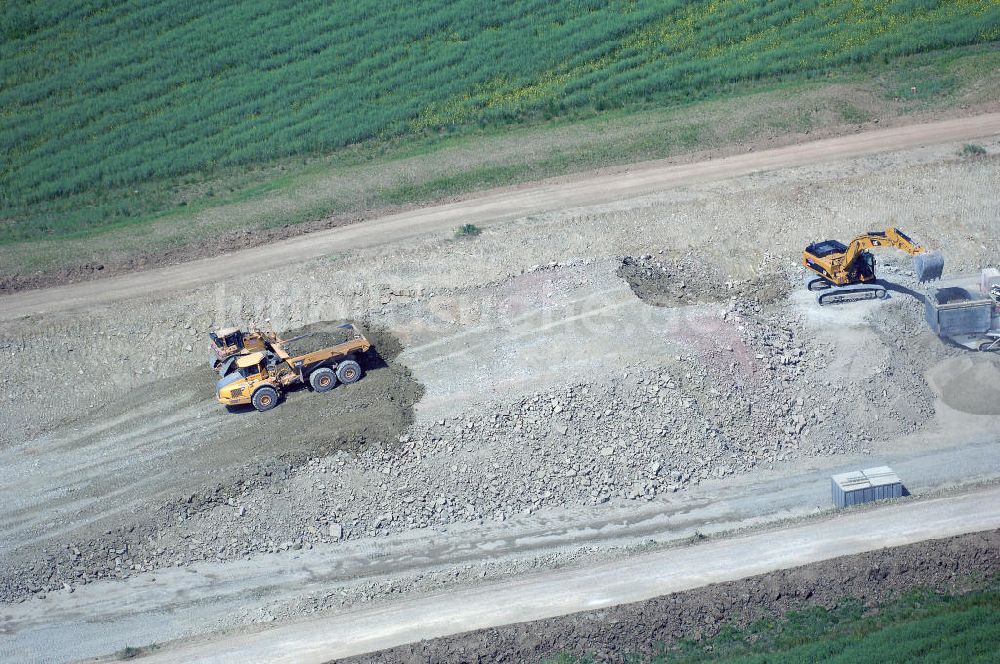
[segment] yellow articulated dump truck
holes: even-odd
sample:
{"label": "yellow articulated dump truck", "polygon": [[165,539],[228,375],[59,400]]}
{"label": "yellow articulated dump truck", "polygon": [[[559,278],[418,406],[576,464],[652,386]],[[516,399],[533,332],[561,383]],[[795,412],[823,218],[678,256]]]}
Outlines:
{"label": "yellow articulated dump truck", "polygon": [[335,387],[337,383],[350,384],[358,381],[362,375],[362,368],[355,357],[370,350],[371,343],[352,323],[338,327],[349,330],[348,341],[300,355],[290,355],[283,345],[274,343],[268,351],[259,351],[237,356],[233,364],[233,371],[217,382],[218,401],[228,407],[251,405],[259,411],[268,411],[279,403],[282,393],[298,385],[309,385],[315,392],[325,392]]}

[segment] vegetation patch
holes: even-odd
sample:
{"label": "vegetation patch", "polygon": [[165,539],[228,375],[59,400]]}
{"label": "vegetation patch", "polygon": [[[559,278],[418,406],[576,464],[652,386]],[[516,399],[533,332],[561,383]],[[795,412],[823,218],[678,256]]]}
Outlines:
{"label": "vegetation patch", "polygon": [[123,660],[130,660],[138,658],[150,653],[154,652],[159,648],[158,644],[154,643],[146,646],[133,646],[127,645],[122,649],[116,653],[118,659]]}
{"label": "vegetation patch", "polygon": [[465,224],[461,226],[456,230],[455,235],[457,238],[478,236],[482,231],[477,225],[469,223],[471,224]]}
{"label": "vegetation patch", "polygon": [[[861,662],[878,661],[933,662],[989,662],[995,655],[995,646],[1000,640],[1000,577],[995,577],[981,590],[959,595],[940,594],[926,589],[914,589],[881,606],[867,608],[860,599],[846,598],[832,608],[815,607],[786,613],[780,620],[762,619],[743,629],[733,626],[724,626],[713,638],[683,640],[651,657],[634,656],[626,660],[654,664],[716,662],[732,664],[797,664],[801,662]],[[573,664],[595,661],[591,658],[560,655],[548,664]]]}
{"label": "vegetation patch", "polygon": [[[598,112],[666,106],[729,95],[741,85],[812,79],[842,69],[938,49],[990,42],[1000,39],[1000,5],[990,0],[934,1],[892,0],[880,3],[788,1],[750,4],[734,0],[682,2],[568,0],[514,4],[435,0],[417,5],[396,0],[364,0],[335,8],[319,0],[283,5],[258,0],[235,4],[227,2],[63,0],[54,2],[4,3],[0,66],[0,220],[0,244],[62,236],[144,222],[171,209],[190,209],[193,199],[215,203],[241,196],[240,187],[201,186],[216,174],[259,164],[278,171],[352,145],[389,143],[403,137],[428,136]],[[901,81],[896,95],[933,95],[956,82],[945,76],[919,82]],[[698,140],[693,132],[679,139],[687,144]]]}
{"label": "vegetation patch", "polygon": [[988,152],[984,146],[977,144],[965,144],[959,153],[964,156],[980,156],[984,155]]}

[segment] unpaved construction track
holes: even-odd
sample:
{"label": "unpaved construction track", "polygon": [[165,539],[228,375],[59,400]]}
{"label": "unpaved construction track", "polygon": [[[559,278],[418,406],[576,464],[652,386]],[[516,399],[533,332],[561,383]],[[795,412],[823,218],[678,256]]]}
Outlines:
{"label": "unpaved construction track", "polygon": [[[885,463],[893,464],[915,495],[997,479],[1000,409],[993,381],[1000,359],[945,345],[925,328],[919,290],[904,256],[880,254],[880,270],[896,286],[888,300],[821,310],[801,285],[800,251],[809,242],[895,223],[928,245],[946,249],[948,272],[1000,263],[1000,119],[988,116],[839,139],[682,167],[658,164],[603,178],[548,184],[346,228],[191,265],[2,298],[0,353],[15,368],[0,375],[0,508],[0,602],[5,603],[0,640],[15,659],[63,660],[133,645],[257,627],[326,611],[363,611],[388,597],[460,590],[530,571],[627,558],[644,536],[663,541],[807,516],[828,507],[829,473]],[[376,342],[362,381],[324,394],[295,390],[275,411],[228,413],[215,402],[204,332],[220,325],[257,323],[286,332],[347,319],[359,321]],[[486,227],[476,238],[454,239],[453,226],[469,220]],[[988,149],[986,157],[960,157],[961,143],[974,137]],[[43,658],[37,643],[63,643]]]}
{"label": "unpaved construction track", "polygon": [[419,662],[503,661],[526,662],[545,661],[567,654],[614,662],[634,661],[637,656],[654,657],[683,639],[698,639],[714,636],[725,625],[745,629],[757,620],[780,620],[787,612],[807,610],[818,605],[833,610],[847,598],[860,600],[868,611],[912,588],[954,593],[980,589],[982,583],[1000,572],[1000,531],[994,530],[847,556],[800,567],[662,596],[651,600],[577,613],[558,618],[506,625],[428,641],[423,641],[341,660],[345,664],[409,664]]}
{"label": "unpaved construction track", "polygon": [[[956,498],[942,499],[891,507],[783,529],[777,542],[775,534],[768,532],[636,556],[627,560],[586,568],[574,568],[541,576],[529,575],[505,584],[402,602],[374,610],[360,610],[219,641],[206,645],[167,651],[149,661],[186,660],[224,662],[320,662],[401,644],[492,626],[539,619],[644,600],[661,595],[870,550],[1000,527],[1000,488]],[[1000,570],[1000,563],[994,558],[985,572]]]}
{"label": "unpaved construction track", "polygon": [[[6,636],[0,636],[0,656],[15,658],[30,653],[52,662],[103,653],[132,644],[160,643],[183,637],[205,637],[221,627],[236,628],[253,616],[264,622],[281,615],[286,621],[321,606],[349,616],[369,605],[381,612],[395,597],[428,593],[437,597],[471,587],[492,586],[516,574],[531,573],[541,559],[559,567],[578,567],[599,560],[619,560],[657,546],[685,544],[696,532],[713,539],[750,524],[803,520],[824,511],[829,516],[827,476],[832,472],[864,462],[858,459],[830,459],[820,469],[794,476],[781,473],[712,483],[672,495],[670,500],[644,505],[515,517],[503,523],[458,524],[447,529],[402,533],[373,540],[362,540],[232,562],[206,562],[139,575],[126,581],[90,584],[56,600],[34,600],[11,607],[6,616]],[[920,453],[900,451],[882,458],[908,479],[907,488],[916,493],[941,492],[943,487],[1000,477],[1000,442]],[[363,599],[378,596],[385,598],[366,603]]]}
{"label": "unpaved construction track", "polygon": [[0,316],[6,318],[92,306],[130,297],[146,297],[176,289],[191,288],[218,279],[221,274],[230,279],[337,252],[408,239],[432,232],[449,232],[466,222],[483,225],[549,211],[593,205],[649,194],[669,188],[707,182],[774,169],[808,165],[885,151],[976,139],[1000,133],[1000,115],[996,113],[874,131],[693,164],[675,165],[657,162],[638,165],[624,173],[569,179],[395,215],[367,223],[315,233],[213,259],[209,259],[93,282],[4,296]]}

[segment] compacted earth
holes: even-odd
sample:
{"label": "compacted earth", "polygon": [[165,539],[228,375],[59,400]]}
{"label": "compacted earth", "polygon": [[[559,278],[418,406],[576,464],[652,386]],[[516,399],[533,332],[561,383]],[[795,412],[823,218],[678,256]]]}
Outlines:
{"label": "compacted earth", "polygon": [[[1000,359],[943,343],[923,323],[922,293],[904,256],[888,251],[878,255],[883,278],[894,285],[888,299],[821,309],[803,287],[802,246],[893,224],[946,254],[946,273],[971,272],[1000,261],[1000,162],[993,139],[985,157],[960,157],[960,145],[945,144],[762,173],[504,222],[473,237],[428,236],[330,255],[231,281],[88,308],[0,321],[0,352],[15,369],[0,374],[0,462],[6,470],[0,494],[0,603],[54,602],[89,583],[113,583],[166,569],[330,550],[467,527],[504,528],[513,542],[525,518],[559,520],[582,511],[595,517],[654,509],[700,488],[738,486],[757,477],[835,470],[933,450],[996,442],[1000,405],[992,378],[1000,372]],[[344,320],[357,322],[373,342],[360,382],[321,394],[295,389],[272,412],[228,411],[216,403],[206,333],[223,325],[274,327],[289,337],[302,330],[328,330]],[[386,598],[402,586],[381,580],[349,594],[332,591],[308,605],[312,611]],[[303,604],[277,602],[267,612],[221,617],[206,630],[297,615]],[[608,552],[598,547],[555,555],[530,551],[510,572]],[[945,468],[907,479],[922,487],[945,483]],[[762,581],[746,581],[734,596],[756,604]],[[662,632],[705,629],[698,612]],[[714,589],[703,597],[724,615],[734,606]],[[798,570],[765,583],[800,585]],[[563,643],[554,638],[524,651],[538,654]],[[834,586],[815,586],[816,598],[833,598]]]}

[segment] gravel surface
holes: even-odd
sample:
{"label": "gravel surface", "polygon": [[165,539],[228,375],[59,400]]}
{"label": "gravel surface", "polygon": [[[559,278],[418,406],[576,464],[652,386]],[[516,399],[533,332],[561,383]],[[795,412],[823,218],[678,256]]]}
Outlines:
{"label": "gravel surface", "polygon": [[[0,352],[18,367],[0,375],[0,461],[6,469],[0,517],[0,601],[13,602],[105,578],[124,578],[146,570],[371,539],[422,527],[508,519],[540,510],[577,509],[600,503],[635,505],[700,484],[823,456],[879,453],[886,443],[937,428],[989,372],[966,372],[962,351],[943,345],[925,327],[919,302],[902,290],[886,301],[820,311],[801,286],[800,247],[822,237],[847,237],[870,224],[906,218],[905,230],[947,249],[948,267],[975,267],[1000,258],[996,219],[1000,217],[1000,160],[958,160],[955,146],[938,146],[683,188],[607,205],[536,215],[488,229],[474,239],[431,237],[340,254],[246,278],[152,298],[0,323]],[[271,324],[284,332],[345,319],[360,320],[376,345],[361,381],[320,396],[300,389],[270,413],[228,413],[215,402],[204,333],[223,324]],[[887,279],[914,288],[905,257],[879,256]],[[937,394],[924,377],[931,370]]]}
{"label": "gravel surface", "polygon": [[[410,410],[424,390],[397,359],[402,347],[391,334],[374,328],[369,333],[378,350],[364,361],[368,377],[333,394],[348,397],[334,402],[302,390],[272,412],[230,418],[216,445],[241,445],[262,460],[216,474],[207,488],[188,491],[94,540],[74,540],[25,566],[13,566],[0,579],[0,592],[8,601],[70,585],[205,560],[225,560],[455,523],[505,519],[552,507],[649,500],[703,482],[812,456],[868,452],[882,436],[908,434],[933,415],[933,395],[921,379],[922,365],[906,358],[914,352],[906,343],[911,334],[894,335],[892,345],[879,345],[888,356],[875,368],[894,379],[866,383],[831,398],[834,381],[815,379],[834,360],[835,349],[803,333],[804,321],[782,299],[794,279],[779,272],[748,280],[722,279],[697,252],[691,252],[686,298],[693,307],[681,331],[692,338],[685,352],[643,366],[624,368],[616,375],[479,406],[439,419],[414,421]],[[845,431],[842,425],[859,408],[879,403],[887,386],[906,395],[907,412],[876,413]],[[870,318],[881,336],[908,329],[906,302],[892,302]],[[317,332],[299,342],[312,346],[341,340],[328,322],[289,331],[288,336]],[[621,264],[635,266],[660,264],[647,255],[622,259]],[[656,282],[671,290],[673,281],[647,282],[646,293],[656,298]],[[183,376],[181,383],[203,380],[208,368]],[[707,299],[723,301],[707,312],[697,307]]]}
{"label": "gravel surface", "polygon": [[963,355],[935,367],[928,377],[931,383],[947,405],[961,412],[976,415],[1000,415],[1000,358],[994,354],[984,355]]}
{"label": "gravel surface", "polygon": [[[289,481],[315,458],[343,450],[357,451],[370,444],[397,439],[413,421],[413,406],[424,390],[397,359],[402,347],[392,334],[371,324],[364,329],[374,348],[359,358],[366,375],[354,385],[340,386],[328,394],[317,395],[304,388],[288,393],[279,407],[263,415],[247,408],[204,412],[202,398],[211,398],[208,389],[218,379],[205,362],[202,367],[157,384],[166,393],[189,393],[156,413],[168,421],[167,432],[173,437],[181,431],[206,440],[187,455],[168,454],[151,473],[166,470],[172,485],[167,491],[151,492],[142,514],[118,516],[119,525],[51,547],[43,546],[40,556],[29,562],[13,560],[0,571],[0,597],[8,601],[106,578],[123,578],[163,566],[188,564],[196,560],[238,558],[254,552],[302,548],[302,537],[314,533],[303,522],[288,522],[287,509],[281,498],[295,488]],[[159,429],[127,419],[130,413],[141,408],[146,395],[139,394],[103,410],[110,421],[124,420],[126,425],[83,432],[75,443],[85,446],[102,437],[135,442],[146,432],[155,437]],[[290,330],[289,337],[315,331],[297,343],[310,350],[341,341],[345,335],[328,322]]]}

